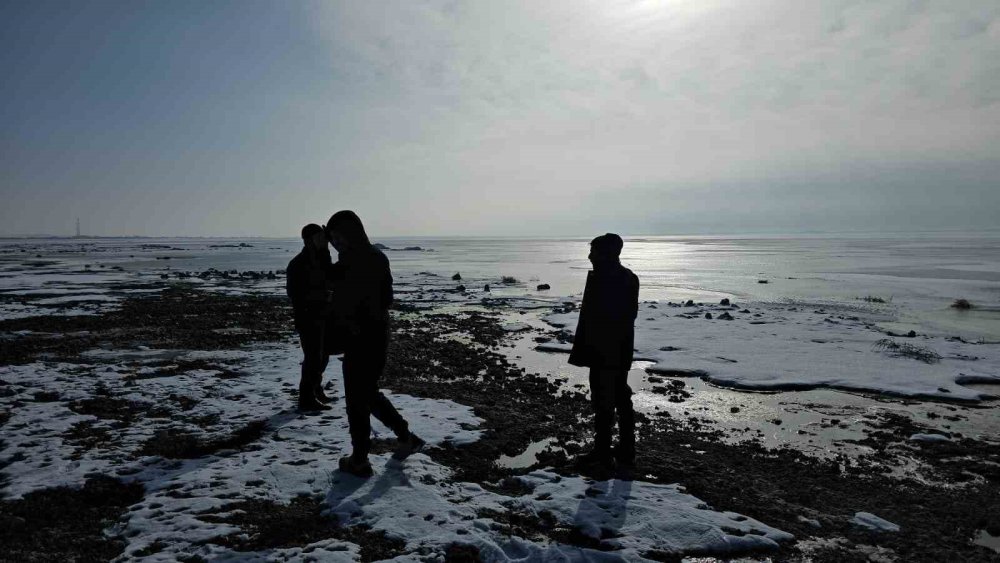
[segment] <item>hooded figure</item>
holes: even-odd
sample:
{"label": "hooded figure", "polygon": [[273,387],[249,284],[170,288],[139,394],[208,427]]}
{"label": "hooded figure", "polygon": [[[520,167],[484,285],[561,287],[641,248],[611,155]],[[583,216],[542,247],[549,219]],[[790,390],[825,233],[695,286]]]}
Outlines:
{"label": "hooded figure", "polygon": [[[625,469],[634,467],[634,414],[631,401],[632,392],[627,382],[627,375],[633,359],[634,333],[634,322],[637,315],[639,284],[638,278],[620,263],[619,258],[623,245],[621,237],[612,232],[595,238],[591,243],[590,259],[594,268],[588,275],[569,364],[590,368],[591,399],[595,414],[595,449],[580,458],[579,463],[607,466],[615,460]],[[619,445],[612,458],[611,435],[616,413],[619,427]]]}
{"label": "hooded figure", "polygon": [[408,455],[424,445],[424,441],[409,431],[408,424],[377,386],[385,366],[389,337],[389,308],[393,300],[392,277],[388,259],[380,250],[371,244],[359,217],[352,211],[345,210],[334,214],[327,223],[325,232],[340,256],[335,266],[341,270],[334,293],[333,316],[338,334],[342,334],[344,350],[343,369],[346,405],[353,450],[352,455],[340,459],[340,469],[362,477],[371,476],[373,471],[368,459],[371,443],[370,417],[374,416],[395,433],[399,441],[399,454]]}
{"label": "hooded figure", "polygon": [[322,375],[327,365],[331,353],[330,332],[327,328],[331,308],[332,282],[335,275],[326,238],[322,227],[315,224],[308,224],[301,231],[304,246],[302,251],[291,260],[287,267],[286,290],[292,302],[295,329],[299,334],[303,354],[298,403],[300,410],[307,411],[326,410],[330,408],[327,404],[330,400],[322,389]]}

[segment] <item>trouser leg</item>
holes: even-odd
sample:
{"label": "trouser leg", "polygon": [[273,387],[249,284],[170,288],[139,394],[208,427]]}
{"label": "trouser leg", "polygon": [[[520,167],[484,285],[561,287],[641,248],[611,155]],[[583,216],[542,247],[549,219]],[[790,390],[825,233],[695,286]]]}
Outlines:
{"label": "trouser leg", "polygon": [[379,391],[378,384],[385,362],[385,345],[376,338],[374,342],[370,342],[356,349],[348,349],[344,357],[345,399],[354,454],[365,455],[370,451],[371,433],[370,416],[374,416],[381,422],[395,432],[398,437],[403,438],[408,435],[408,425],[384,394]]}
{"label": "trouser leg", "polygon": [[300,342],[303,352],[303,360],[301,368],[299,391],[299,402],[314,399],[315,389],[321,380],[322,373],[326,366],[328,358],[323,352],[323,336],[321,327],[306,326],[299,329]]}
{"label": "trouser leg", "polygon": [[611,453],[611,434],[614,416],[615,398],[615,387],[613,383],[614,371],[598,368],[591,368],[590,373],[591,399],[595,417],[595,451]]}
{"label": "trouser leg", "polygon": [[620,461],[633,461],[635,453],[635,419],[632,401],[632,391],[627,381],[628,371],[621,370],[615,374],[615,410],[617,415],[619,434],[619,443],[616,455]]}

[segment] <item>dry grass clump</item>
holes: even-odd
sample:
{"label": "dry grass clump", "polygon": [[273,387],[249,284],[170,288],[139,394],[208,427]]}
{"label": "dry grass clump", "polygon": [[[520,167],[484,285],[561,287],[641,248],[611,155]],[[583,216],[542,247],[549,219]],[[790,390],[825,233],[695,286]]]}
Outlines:
{"label": "dry grass clump", "polygon": [[886,338],[878,341],[872,346],[872,350],[878,352],[885,352],[894,357],[905,357],[931,364],[940,361],[941,357],[938,353],[928,348],[906,343],[899,343],[892,339]]}
{"label": "dry grass clump", "polygon": [[964,299],[957,299],[952,303],[951,307],[956,309],[963,310],[967,310],[973,308],[972,304],[968,300]]}
{"label": "dry grass clump", "polygon": [[502,284],[515,284],[519,283],[517,279],[515,277],[511,276],[503,276],[501,280]]}

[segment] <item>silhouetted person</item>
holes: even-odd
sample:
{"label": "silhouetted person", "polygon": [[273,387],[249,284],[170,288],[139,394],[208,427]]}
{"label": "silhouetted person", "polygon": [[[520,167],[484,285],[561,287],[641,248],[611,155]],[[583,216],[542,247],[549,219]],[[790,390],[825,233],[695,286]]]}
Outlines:
{"label": "silhouetted person", "polygon": [[[620,263],[619,257],[624,243],[619,235],[608,233],[592,240],[589,258],[594,268],[588,275],[569,364],[590,368],[591,397],[595,415],[595,442],[593,450],[581,456],[578,462],[609,467],[616,459],[620,467],[628,469],[634,467],[635,445],[635,423],[631,398],[632,392],[626,380],[633,359],[634,323],[637,314],[639,285],[638,278]],[[613,456],[611,446],[612,430],[616,412],[619,426],[619,442]]]}
{"label": "silhouetted person", "polygon": [[384,369],[389,338],[389,308],[393,299],[392,279],[389,262],[385,255],[370,243],[360,219],[354,212],[346,210],[335,213],[327,223],[326,231],[330,241],[339,253],[338,267],[342,268],[342,278],[337,282],[334,293],[334,321],[343,337],[344,351],[343,368],[346,404],[353,449],[352,455],[341,458],[339,465],[341,470],[363,477],[372,476],[372,468],[368,460],[371,441],[370,416],[374,416],[396,434],[400,446],[399,453],[408,454],[418,450],[425,442],[408,430],[408,424],[379,389],[378,383]]}
{"label": "silhouetted person", "polygon": [[327,325],[332,306],[330,289],[334,273],[327,241],[322,226],[310,224],[301,229],[304,246],[301,252],[290,261],[287,268],[286,289],[292,303],[295,328],[299,335],[303,354],[298,402],[299,409],[305,411],[325,410],[331,408],[325,404],[330,401],[322,389],[322,375],[328,364],[330,349]]}

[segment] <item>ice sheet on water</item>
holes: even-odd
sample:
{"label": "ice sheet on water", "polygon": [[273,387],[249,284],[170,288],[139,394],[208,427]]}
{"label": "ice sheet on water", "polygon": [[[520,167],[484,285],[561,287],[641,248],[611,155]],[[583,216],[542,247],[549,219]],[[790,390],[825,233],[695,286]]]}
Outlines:
{"label": "ice sheet on water", "polygon": [[[927,363],[904,357],[895,357],[872,348],[876,342],[887,337],[875,326],[884,316],[861,308],[807,306],[791,304],[752,304],[748,314],[735,309],[712,306],[672,307],[662,303],[641,303],[636,325],[636,356],[657,362],[649,371],[668,373],[702,373],[711,382],[728,387],[758,389],[783,389],[824,387],[907,396],[976,401],[992,397],[989,393],[961,386],[964,381],[1000,382],[1000,346],[927,336],[902,340],[933,349],[943,357],[939,362]],[[555,326],[571,328],[577,323],[578,311],[548,315],[544,319]],[[716,317],[725,312],[734,320],[721,320]],[[705,313],[712,313],[713,319],[705,319]]]}

